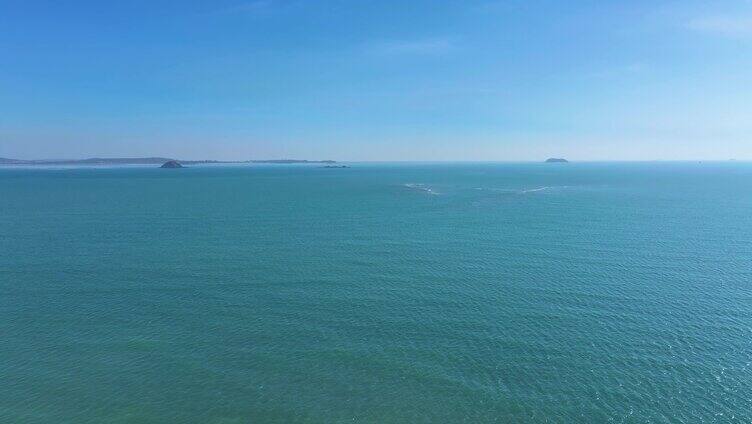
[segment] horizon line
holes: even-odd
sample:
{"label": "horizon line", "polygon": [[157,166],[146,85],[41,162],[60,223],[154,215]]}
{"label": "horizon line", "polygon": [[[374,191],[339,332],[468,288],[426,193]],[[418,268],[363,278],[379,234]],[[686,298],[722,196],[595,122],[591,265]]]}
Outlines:
{"label": "horizon line", "polygon": [[[259,159],[178,159],[167,156],[125,156],[121,157],[111,156],[93,156],[80,158],[59,158],[25,159],[6,157],[0,157],[0,165],[12,165],[14,160],[23,164],[27,164],[51,162],[78,162],[98,160],[107,161],[140,161],[147,160],[189,162],[196,162],[236,164],[259,162],[281,162],[285,161],[302,163],[331,162],[364,163],[539,163],[555,157],[536,159],[379,159],[371,160],[349,159],[295,159],[291,158]],[[569,162],[587,163],[592,162],[750,162],[752,158],[730,158],[726,159],[712,158],[665,158],[643,159],[623,158],[611,159],[577,159],[563,158]]]}

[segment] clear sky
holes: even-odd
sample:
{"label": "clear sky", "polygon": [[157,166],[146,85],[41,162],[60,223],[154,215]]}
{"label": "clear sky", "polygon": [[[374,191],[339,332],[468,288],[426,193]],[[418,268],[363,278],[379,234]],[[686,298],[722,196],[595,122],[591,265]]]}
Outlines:
{"label": "clear sky", "polygon": [[404,1],[189,0],[75,1],[0,0],[0,157],[29,159],[159,155],[187,159],[246,159],[291,158],[351,160],[540,160],[553,155],[583,160],[616,159],[752,159],[752,0],[668,1],[653,0],[527,1]]}

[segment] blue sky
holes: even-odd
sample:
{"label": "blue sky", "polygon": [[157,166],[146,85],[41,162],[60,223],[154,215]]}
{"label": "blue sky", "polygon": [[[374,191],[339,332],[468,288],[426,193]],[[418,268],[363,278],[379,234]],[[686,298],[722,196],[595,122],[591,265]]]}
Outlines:
{"label": "blue sky", "polygon": [[166,156],[190,159],[330,158],[340,160],[541,160],[554,155],[583,160],[620,159],[752,159],[752,1],[533,1],[328,1],[258,0],[182,1],[136,0],[127,2],[0,0],[0,158],[72,158],[98,156]]}

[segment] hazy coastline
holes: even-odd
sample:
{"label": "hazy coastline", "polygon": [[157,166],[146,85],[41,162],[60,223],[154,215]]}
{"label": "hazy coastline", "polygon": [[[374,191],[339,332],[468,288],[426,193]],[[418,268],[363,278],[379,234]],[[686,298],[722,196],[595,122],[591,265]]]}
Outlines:
{"label": "hazy coastline", "polygon": [[22,159],[0,158],[0,165],[147,165],[151,164],[156,165],[161,165],[167,162],[174,161],[184,165],[201,164],[244,164],[248,163],[267,164],[333,164],[338,162],[331,160],[269,159],[265,160],[240,160],[234,161],[212,160],[183,160],[161,157],[136,157],[134,158],[97,158],[75,159],[36,159],[28,160]]}

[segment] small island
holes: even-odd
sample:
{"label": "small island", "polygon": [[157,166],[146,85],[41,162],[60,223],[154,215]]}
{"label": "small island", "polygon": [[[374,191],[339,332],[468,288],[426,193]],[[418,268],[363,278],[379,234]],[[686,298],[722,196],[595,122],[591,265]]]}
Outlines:
{"label": "small island", "polygon": [[166,162],[159,168],[167,168],[172,169],[179,168],[183,168],[183,167],[179,162],[174,160],[171,160]]}
{"label": "small island", "polygon": [[550,158],[545,161],[547,163],[568,163],[569,161],[563,158]]}
{"label": "small island", "polygon": [[335,169],[351,168],[349,166],[343,165],[325,165],[327,166],[322,166],[322,168]]}

